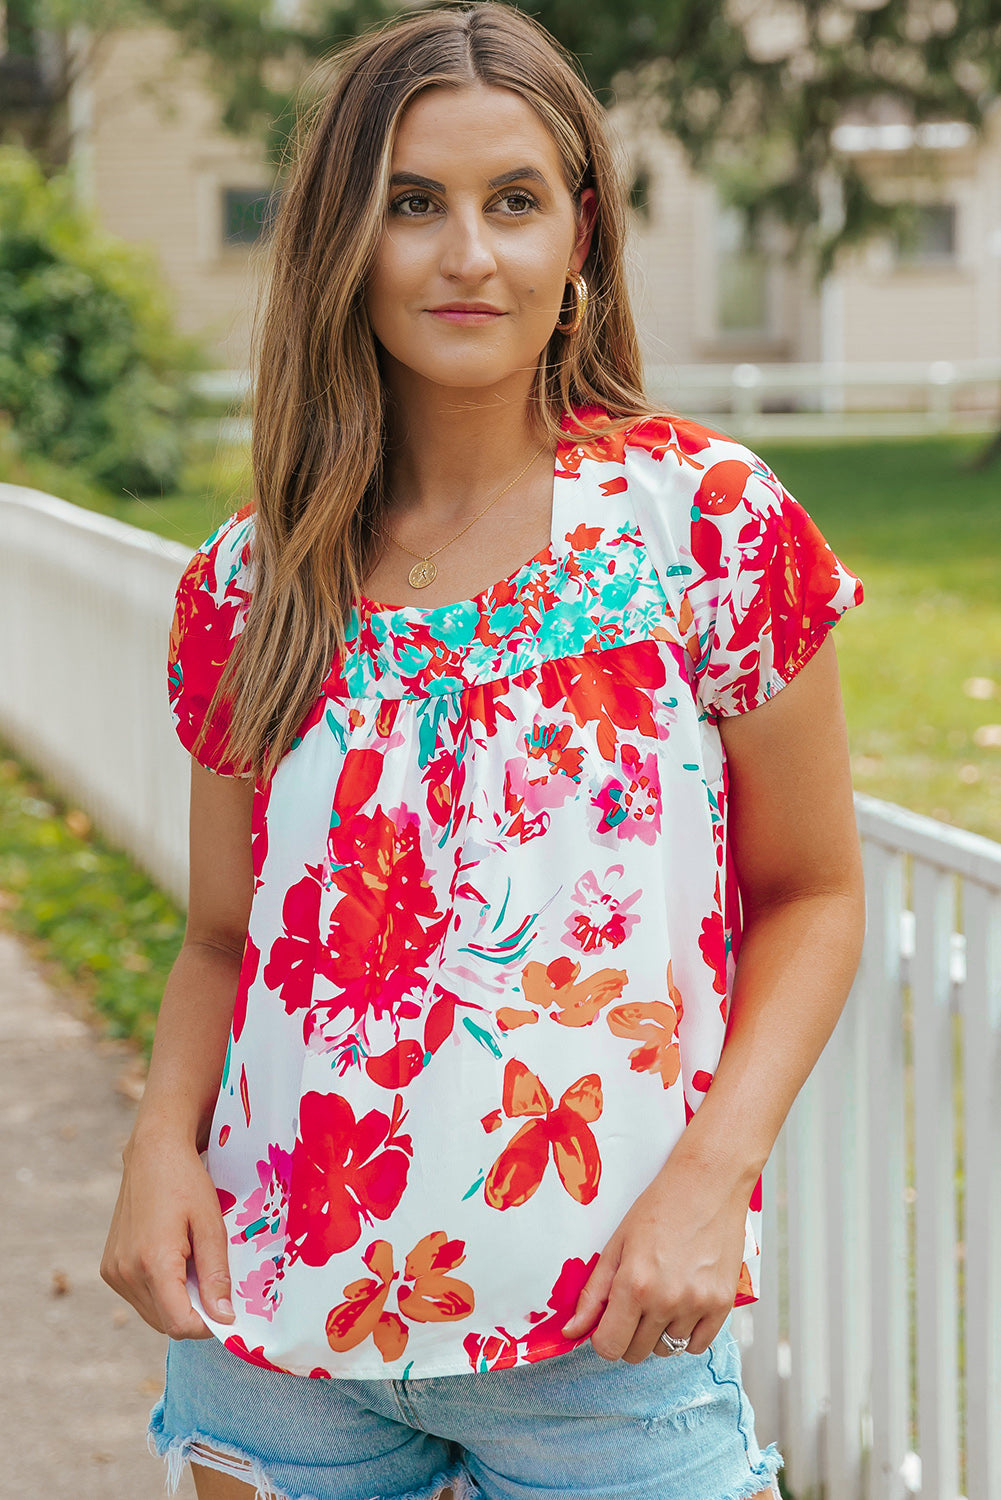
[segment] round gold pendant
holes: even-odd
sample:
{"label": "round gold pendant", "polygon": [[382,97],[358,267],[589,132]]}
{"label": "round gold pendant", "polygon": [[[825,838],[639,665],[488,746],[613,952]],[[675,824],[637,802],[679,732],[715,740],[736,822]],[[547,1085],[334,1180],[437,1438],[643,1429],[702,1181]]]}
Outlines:
{"label": "round gold pendant", "polygon": [[409,582],[415,588],[424,588],[433,582],[437,573],[437,567],[431,559],[424,559],[418,563],[409,572]]}

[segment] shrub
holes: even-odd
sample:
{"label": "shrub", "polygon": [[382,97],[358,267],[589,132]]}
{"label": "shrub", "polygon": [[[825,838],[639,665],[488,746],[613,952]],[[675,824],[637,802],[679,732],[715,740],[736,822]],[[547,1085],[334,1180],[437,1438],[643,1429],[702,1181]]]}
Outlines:
{"label": "shrub", "polygon": [[159,278],[149,255],[102,232],[75,201],[72,180],[66,175],[46,179],[30,154],[15,146],[0,146],[0,412],[8,413],[17,443],[25,452],[42,454],[58,463],[81,468],[90,478],[109,487],[143,494],[173,489],[183,459],[182,430],[193,404],[190,374],[208,363],[195,341],[175,332]]}

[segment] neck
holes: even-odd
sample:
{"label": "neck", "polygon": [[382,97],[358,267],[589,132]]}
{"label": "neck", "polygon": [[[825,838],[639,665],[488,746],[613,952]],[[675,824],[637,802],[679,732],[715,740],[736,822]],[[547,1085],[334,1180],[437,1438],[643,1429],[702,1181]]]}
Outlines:
{"label": "neck", "polygon": [[409,379],[395,378],[390,383],[389,439],[386,452],[386,488],[392,513],[423,516],[442,525],[460,524],[521,468],[543,444],[550,446],[530,407],[531,372],[498,387],[469,390],[441,387],[404,372]]}

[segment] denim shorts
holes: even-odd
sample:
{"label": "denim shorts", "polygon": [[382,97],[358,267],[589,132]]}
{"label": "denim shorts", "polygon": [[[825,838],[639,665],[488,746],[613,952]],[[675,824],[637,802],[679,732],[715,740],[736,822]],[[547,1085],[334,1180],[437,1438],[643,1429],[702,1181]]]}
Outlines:
{"label": "denim shorts", "polygon": [[456,1500],[627,1500],[745,1500],[765,1490],[781,1500],[776,1474],[784,1461],[775,1444],[759,1450],[752,1407],[742,1386],[740,1352],[728,1319],[703,1354],[651,1355],[639,1363],[605,1360],[586,1339],[570,1352],[513,1368],[402,1380],[309,1377],[270,1370],[243,1361],[214,1339],[169,1342],[164,1393],[150,1415],[149,1446],[168,1461],[167,1484],[175,1490],[185,1461],[203,1463],[210,1447],[209,1465],[255,1486],[258,1500],[430,1500],[449,1484]]}

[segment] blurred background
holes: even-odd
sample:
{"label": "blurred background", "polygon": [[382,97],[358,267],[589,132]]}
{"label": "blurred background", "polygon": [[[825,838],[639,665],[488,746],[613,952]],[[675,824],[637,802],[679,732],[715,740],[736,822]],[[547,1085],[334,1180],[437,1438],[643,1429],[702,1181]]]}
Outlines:
{"label": "blurred background", "polygon": [[[570,49],[608,111],[630,200],[629,272],[649,386],[666,407],[745,440],[771,465],[866,586],[866,602],[836,633],[871,894],[868,957],[842,1024],[787,1124],[765,1181],[778,1278],[741,1329],[749,1387],[765,1431],[788,1454],[782,1492],[799,1500],[894,1500],[916,1492],[944,1500],[1001,1500],[1001,1185],[995,1150],[1001,1119],[1001,0],[543,0],[524,7]],[[16,936],[5,994],[22,1048],[26,996],[44,972],[53,1014],[81,1015],[111,1060],[92,1087],[117,1094],[90,1168],[104,1184],[88,1233],[102,1239],[116,1173],[111,1148],[140,1089],[159,997],[184,928],[186,759],[171,735],[162,680],[174,584],[191,551],[250,494],[247,366],[251,324],[290,135],[338,44],[397,9],[385,0],[8,0],[0,21],[0,925]],[[82,1107],[70,1075],[29,1145],[34,1094],[4,1119],[31,1229],[24,1272],[42,1300],[25,1305],[25,1412],[53,1368],[77,1372],[67,1330],[79,1325],[66,1290],[92,1284],[100,1245],[69,1274],[55,1174],[67,1112]],[[153,1334],[130,1365],[109,1345],[91,1392],[107,1428],[109,1390],[127,1451],[160,1353]],[[160,1482],[148,1459],[112,1455],[75,1475],[52,1447],[47,1494],[152,1494]],[[41,1322],[56,1342],[27,1352]],[[93,1285],[94,1319],[113,1316]]]}

